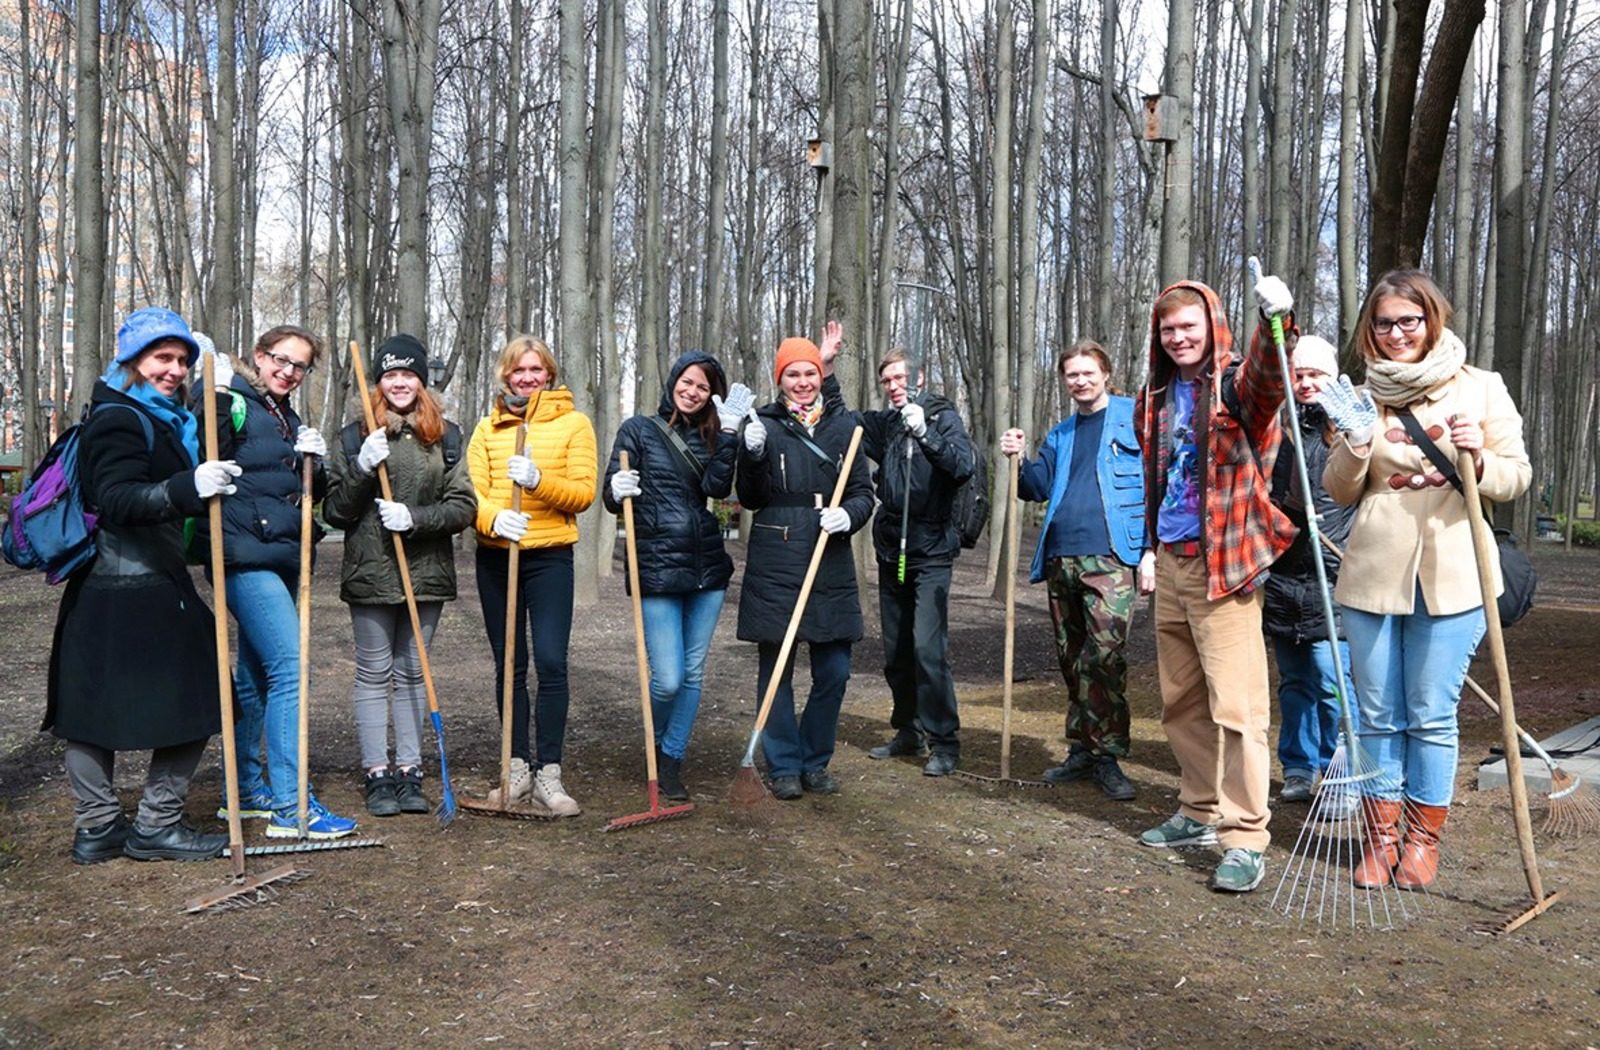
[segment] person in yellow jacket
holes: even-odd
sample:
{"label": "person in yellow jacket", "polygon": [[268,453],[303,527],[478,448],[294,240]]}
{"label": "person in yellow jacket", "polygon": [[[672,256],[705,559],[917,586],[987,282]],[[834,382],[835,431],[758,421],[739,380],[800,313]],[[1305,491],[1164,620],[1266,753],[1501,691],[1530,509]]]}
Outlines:
{"label": "person in yellow jacket", "polygon": [[[510,543],[518,544],[518,601],[513,681],[511,801],[533,799],[558,816],[576,816],[582,810],[562,785],[560,764],[569,704],[567,656],[573,616],[574,575],[573,546],[578,540],[577,515],[589,507],[597,495],[597,443],[591,419],[575,409],[570,389],[557,386],[558,366],[545,342],[524,334],[509,341],[498,362],[502,388],[489,415],[478,423],[468,444],[467,459],[478,502],[476,576],[485,625],[495,662],[497,703],[504,694],[504,643]],[[534,726],[535,748],[529,748],[528,621],[534,621],[533,658],[538,680]],[[517,455],[517,428],[527,421],[525,454]],[[515,485],[522,488],[521,512],[511,510]]]}

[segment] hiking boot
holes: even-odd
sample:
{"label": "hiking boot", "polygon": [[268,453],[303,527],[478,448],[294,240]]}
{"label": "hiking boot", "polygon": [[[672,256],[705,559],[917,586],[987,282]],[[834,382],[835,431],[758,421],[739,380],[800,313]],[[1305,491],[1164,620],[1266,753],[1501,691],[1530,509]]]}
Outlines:
{"label": "hiking boot", "polygon": [[1405,834],[1398,861],[1393,873],[1395,886],[1407,890],[1421,890],[1431,887],[1436,880],[1439,863],[1438,845],[1441,831],[1449,812],[1449,806],[1424,805],[1407,799]]}
{"label": "hiking boot", "polygon": [[70,856],[73,863],[83,865],[101,863],[124,855],[124,844],[129,834],[130,825],[126,815],[119,813],[113,820],[95,828],[75,830]]}
{"label": "hiking boot", "polygon": [[1398,860],[1400,835],[1397,827],[1401,812],[1401,802],[1374,798],[1362,798],[1360,803],[1364,819],[1363,839],[1364,847],[1360,862],[1352,877],[1353,884],[1358,888],[1369,889],[1387,886],[1391,881],[1391,874]]}
{"label": "hiking boot", "polygon": [[[312,840],[329,840],[344,837],[354,832],[358,826],[356,821],[334,815],[313,797],[308,802],[307,839]],[[267,838],[300,839],[297,807],[290,807],[282,811],[275,812],[269,822],[266,831]]]}
{"label": "hiking boot", "polygon": [[657,756],[657,776],[658,788],[662,797],[670,801],[686,801],[691,797],[681,779],[682,760],[671,756],[658,749]]}
{"label": "hiking boot", "polygon": [[784,801],[798,800],[803,794],[800,776],[781,776],[772,778],[770,782],[770,789],[773,796],[778,799]]}
{"label": "hiking boot", "polygon": [[429,814],[432,810],[432,805],[422,792],[423,774],[421,767],[408,767],[397,770],[395,776],[395,794],[400,812],[414,814]]}
{"label": "hiking boot", "polygon": [[569,817],[580,815],[581,811],[579,804],[566,792],[561,781],[561,769],[559,764],[551,763],[541,767],[534,776],[534,781],[531,793],[532,799],[556,816]]}
{"label": "hiking boot", "polygon": [[812,793],[830,795],[840,793],[840,786],[839,781],[825,768],[803,772],[800,778],[801,784],[804,790]]}
{"label": "hiking boot", "polygon": [[923,775],[933,777],[943,777],[955,771],[958,765],[958,755],[947,752],[935,752],[929,758],[922,770]]}
{"label": "hiking boot", "polygon": [[1060,765],[1048,768],[1041,774],[1043,781],[1054,784],[1059,784],[1088,779],[1094,775],[1095,765],[1095,757],[1089,745],[1075,743],[1070,747],[1067,755]]}
{"label": "hiking boot", "polygon": [[[273,799],[270,791],[264,787],[248,794],[241,791],[239,801],[241,819],[269,819],[273,814]],[[220,820],[228,820],[228,811],[225,798],[216,812],[216,818]]]}
{"label": "hiking boot", "polygon": [[139,860],[163,860],[196,861],[211,859],[219,856],[228,843],[228,835],[221,833],[203,833],[181,820],[164,827],[151,829],[135,823],[126,837],[123,851],[126,856]]}
{"label": "hiking boot", "polygon": [[1109,755],[1097,756],[1093,769],[1093,777],[1107,798],[1114,801],[1130,801],[1136,797],[1136,788],[1130,779],[1122,772],[1115,756]]}
{"label": "hiking boot", "polygon": [[1313,783],[1310,777],[1298,775],[1286,775],[1279,796],[1280,803],[1302,803],[1311,801],[1313,791]]}
{"label": "hiking boot", "polygon": [[[509,804],[525,803],[530,797],[533,785],[533,776],[529,764],[524,758],[512,757],[509,774],[510,797]],[[505,805],[500,798],[500,789],[498,783],[488,792],[487,801],[490,805],[499,806]]]}
{"label": "hiking boot", "polygon": [[402,811],[397,796],[397,777],[387,768],[370,771],[366,775],[364,784],[365,802],[368,812],[375,817],[388,817],[397,815]]}
{"label": "hiking boot", "polygon": [[1178,813],[1161,824],[1145,831],[1139,837],[1140,843],[1147,846],[1169,848],[1217,845],[1216,826],[1198,822]]}
{"label": "hiking boot", "polygon": [[897,757],[926,757],[929,752],[926,744],[920,734],[909,731],[899,731],[888,743],[871,748],[867,753],[870,759],[887,759]]}
{"label": "hiking boot", "polygon": [[1262,852],[1240,848],[1229,848],[1224,853],[1221,861],[1214,871],[1210,883],[1212,890],[1236,893],[1248,892],[1255,889],[1263,880],[1265,873],[1265,864]]}

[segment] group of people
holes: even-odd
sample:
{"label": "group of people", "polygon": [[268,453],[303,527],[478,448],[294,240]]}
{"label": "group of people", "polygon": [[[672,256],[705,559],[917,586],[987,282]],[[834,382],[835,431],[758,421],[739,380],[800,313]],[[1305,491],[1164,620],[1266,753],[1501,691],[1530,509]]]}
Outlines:
{"label": "group of people", "polygon": [[[74,861],[214,857],[225,839],[183,821],[184,798],[208,738],[220,728],[211,618],[186,569],[205,536],[205,501],[221,499],[228,604],[240,637],[233,677],[242,815],[266,819],[268,836],[296,836],[299,649],[296,612],[302,499],[320,500],[325,521],[344,531],[340,595],[350,607],[357,659],[352,699],[370,815],[428,812],[422,754],[424,684],[391,535],[404,539],[425,647],[457,589],[451,537],[474,528],[476,580],[498,688],[512,702],[511,798],[565,817],[581,812],[562,780],[577,519],[599,493],[614,514],[633,501],[643,621],[662,795],[678,801],[712,637],[735,569],[709,502],[733,495],[753,514],[736,635],[758,646],[757,696],[779,679],[762,743],[772,794],[785,800],[840,790],[829,767],[862,616],[849,537],[871,520],[893,736],[869,757],[917,756],[930,777],[959,766],[959,716],[948,654],[948,597],[961,538],[953,509],[978,455],[954,404],[924,389],[924,370],[897,349],[877,362],[885,407],[851,410],[833,370],[845,333],[830,321],[819,342],[789,337],[775,352],[775,399],[763,405],[709,353],[690,350],[672,364],[659,406],[622,423],[601,480],[595,436],[543,341],[520,335],[500,355],[497,399],[466,442],[428,389],[427,351],[412,335],[393,335],[372,354],[371,430],[358,414],[331,450],[289,402],[322,350],[315,334],[290,325],[271,329],[238,361],[217,355],[216,390],[187,394],[202,342],[175,313],[150,307],[129,315],[87,415],[80,483],[99,515],[98,558],[66,586],[52,653],[46,726],[63,738],[76,806]],[[1364,305],[1356,341],[1368,378],[1354,389],[1327,341],[1297,332],[1290,290],[1270,276],[1255,287],[1262,318],[1240,355],[1213,289],[1185,280],[1163,291],[1151,312],[1148,382],[1135,399],[1114,392],[1107,352],[1087,339],[1062,350],[1055,367],[1073,409],[1030,457],[1024,430],[1004,431],[1000,451],[1019,458],[1019,497],[1046,504],[1029,576],[1045,583],[1068,700],[1065,759],[1042,773],[1049,782],[1094,781],[1111,800],[1133,799],[1124,645],[1137,598],[1153,594],[1163,725],[1181,771],[1177,813],[1139,838],[1150,847],[1221,846],[1213,887],[1243,893],[1262,881],[1268,832],[1270,698],[1265,638],[1271,637],[1279,673],[1281,802],[1309,801],[1339,742],[1338,694],[1358,704],[1361,745],[1383,771],[1361,798],[1365,844],[1357,884],[1431,885],[1456,769],[1456,697],[1484,626],[1465,505],[1403,423],[1407,414],[1451,454],[1471,453],[1487,499],[1514,499],[1531,478],[1517,411],[1498,376],[1468,366],[1443,294],[1418,270],[1380,277]],[[810,652],[811,695],[798,709],[781,644],[818,543],[824,550],[797,633]],[[116,750],[153,750],[144,796],[130,824],[111,786]],[[195,407],[207,396],[223,425],[218,457],[201,457]],[[308,835],[331,839],[356,828],[311,796]],[[1317,561],[1337,587],[1334,631],[1327,630]],[[1282,320],[1293,375],[1284,375],[1267,319]],[[1300,428],[1286,437],[1286,399],[1293,396]],[[1315,499],[1307,507],[1296,472],[1304,462]],[[538,697],[529,695],[529,631]],[[862,456],[846,455],[858,426]],[[1326,541],[1312,545],[1309,515]]]}

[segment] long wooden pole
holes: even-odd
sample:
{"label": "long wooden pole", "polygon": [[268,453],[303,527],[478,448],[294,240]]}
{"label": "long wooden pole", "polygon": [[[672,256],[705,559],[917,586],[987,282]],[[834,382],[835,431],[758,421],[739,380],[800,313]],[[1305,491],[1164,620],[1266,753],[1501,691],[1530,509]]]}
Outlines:
{"label": "long wooden pole", "polygon": [[1001,779],[1010,779],[1011,723],[1015,642],[1015,593],[1019,554],[1020,523],[1018,491],[1020,462],[1020,455],[1010,457],[1007,517],[1007,538],[1008,558],[1005,568],[1005,640],[1003,664],[1003,695],[1000,772]]}
{"label": "long wooden pole", "polygon": [[[638,561],[632,496],[622,500],[625,531],[625,539],[635,637],[636,660],[645,742],[647,773],[647,790],[651,807],[655,808],[658,774],[653,717],[649,688],[649,670],[642,609],[642,589]],[[620,454],[620,466],[623,471],[630,470],[629,455],[623,450]]]}
{"label": "long wooden pole", "polygon": [[297,786],[297,822],[300,839],[308,839],[308,824],[309,704],[312,553],[312,499],[314,464],[312,456],[307,454],[302,456],[302,483],[300,509],[300,553],[298,599],[299,651]]}
{"label": "long wooden pole", "polygon": [[[227,620],[226,586],[221,494],[209,498],[207,511],[208,517],[217,674],[231,866],[234,878],[242,879],[245,873],[245,860],[239,802],[237,757],[235,736],[231,664]],[[219,458],[214,361],[214,355],[208,354],[203,357],[203,417],[205,452],[208,462]]]}

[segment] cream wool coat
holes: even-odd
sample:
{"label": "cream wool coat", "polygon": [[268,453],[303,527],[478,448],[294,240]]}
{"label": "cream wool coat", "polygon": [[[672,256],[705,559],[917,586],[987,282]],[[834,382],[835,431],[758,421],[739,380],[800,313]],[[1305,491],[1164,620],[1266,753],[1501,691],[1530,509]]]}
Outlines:
{"label": "cream wool coat", "polygon": [[[530,515],[529,527],[519,544],[521,549],[546,548],[575,544],[579,536],[576,516],[590,506],[597,495],[598,464],[596,436],[589,418],[575,409],[569,388],[544,389],[528,427],[526,453],[541,473],[537,487],[523,492],[522,511]],[[506,472],[508,460],[516,452],[516,433],[521,417],[505,411],[497,400],[489,415],[477,423],[467,448],[467,463],[477,496],[476,528],[480,545],[508,548],[509,542],[493,533],[493,522],[498,512],[511,509],[513,484]]]}
{"label": "cream wool coat", "polygon": [[[1334,595],[1341,605],[1377,614],[1411,615],[1419,581],[1428,612],[1434,615],[1458,614],[1483,605],[1465,501],[1452,485],[1393,489],[1389,480],[1395,474],[1409,476],[1436,470],[1417,445],[1389,440],[1388,432],[1404,430],[1395,411],[1381,405],[1372,443],[1365,455],[1356,453],[1342,433],[1332,447],[1323,478],[1325,489],[1341,505],[1358,504]],[[1531,467],[1524,443],[1521,417],[1498,374],[1466,366],[1409,407],[1425,431],[1437,425],[1444,431],[1434,442],[1446,455],[1456,456],[1449,434],[1449,418],[1457,414],[1480,422],[1484,433],[1483,468],[1478,490],[1485,499],[1500,503],[1517,498],[1531,483]],[[1490,545],[1496,594],[1503,590],[1496,547]]]}

